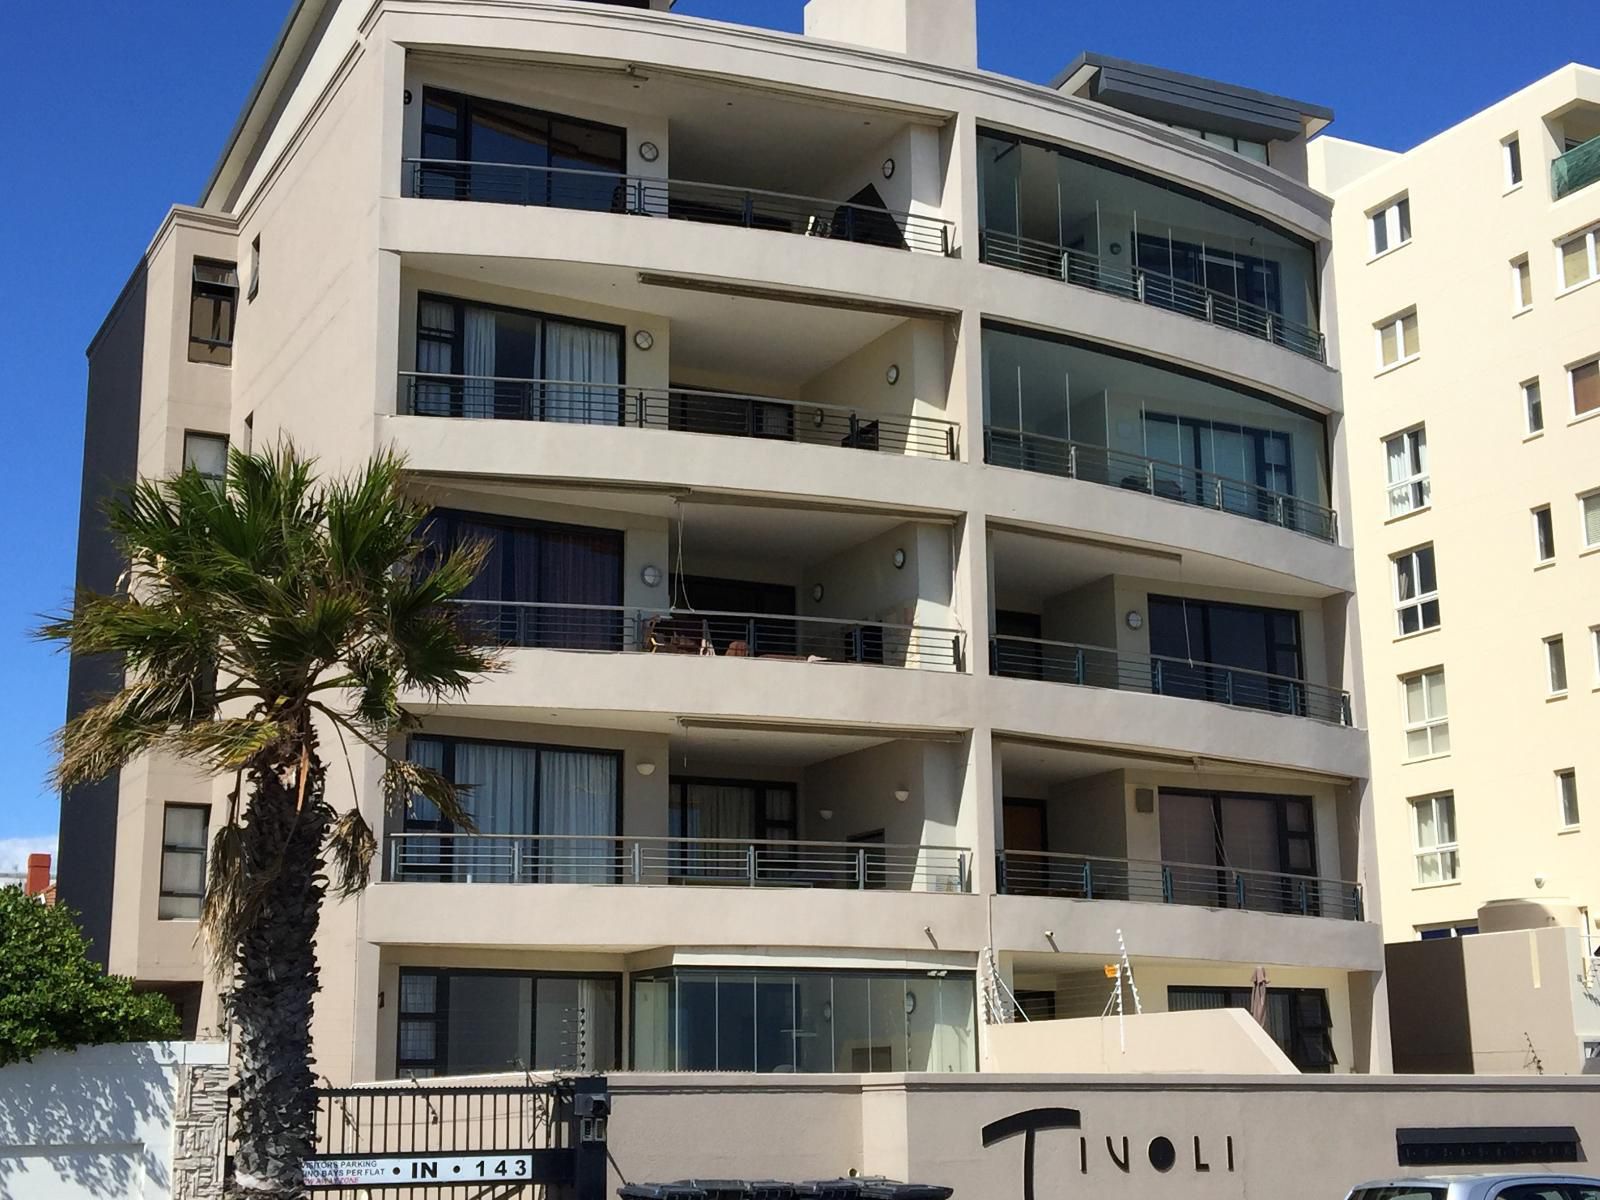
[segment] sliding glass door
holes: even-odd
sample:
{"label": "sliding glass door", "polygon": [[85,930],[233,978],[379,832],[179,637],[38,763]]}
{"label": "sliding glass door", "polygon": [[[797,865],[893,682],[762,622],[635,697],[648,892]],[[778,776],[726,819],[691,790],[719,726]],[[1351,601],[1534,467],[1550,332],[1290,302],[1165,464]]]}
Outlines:
{"label": "sliding glass door", "polygon": [[[736,843],[794,841],[798,831],[797,789],[794,784],[738,780],[679,778],[672,780],[669,813],[669,833],[677,841],[672,858],[672,876],[677,879],[696,882],[715,882],[723,879],[746,880],[750,871],[745,848]],[[758,850],[762,874],[783,870],[783,851],[769,847]]]}
{"label": "sliding glass door", "polygon": [[1319,911],[1314,882],[1303,884],[1282,876],[1315,876],[1316,851],[1312,800],[1308,797],[1234,792],[1227,793],[1161,788],[1159,806],[1159,827],[1162,858],[1169,875],[1172,903],[1278,912]]}
{"label": "sliding glass door", "polygon": [[1148,601],[1153,690],[1163,694],[1293,714],[1302,714],[1305,704],[1301,647],[1299,614],[1294,611],[1154,595]]}

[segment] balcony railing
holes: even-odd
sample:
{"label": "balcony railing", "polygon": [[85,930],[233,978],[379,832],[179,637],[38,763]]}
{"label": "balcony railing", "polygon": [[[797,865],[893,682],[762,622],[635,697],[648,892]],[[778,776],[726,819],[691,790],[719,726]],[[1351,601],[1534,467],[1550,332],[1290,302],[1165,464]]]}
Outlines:
{"label": "balcony railing", "polygon": [[958,456],[958,424],[920,415],[904,416],[748,395],[679,388],[645,389],[616,384],[401,372],[399,410],[404,415],[598,425],[671,430],[849,448],[904,455],[954,459]]}
{"label": "balcony railing", "polygon": [[1095,900],[1120,900],[1311,916],[1356,921],[1364,920],[1362,889],[1358,883],[1293,874],[1186,863],[1138,860],[1006,849],[999,853],[998,889],[1004,894]]}
{"label": "balcony railing", "polygon": [[1552,160],[1551,173],[1553,198],[1559,199],[1600,180],[1600,136],[1595,136]]}
{"label": "balcony railing", "polygon": [[1347,726],[1353,724],[1348,692],[1284,676],[1185,659],[1122,653],[1115,649],[1028,638],[998,636],[991,639],[991,672],[997,675],[1184,698],[1301,717]]}
{"label": "balcony railing", "polygon": [[1172,311],[1275,344],[1319,362],[1326,362],[1326,339],[1318,330],[1261,306],[1203,286],[1154,271],[1113,263],[1089,252],[1003,232],[982,230],[979,255],[986,263],[1051,278]]}
{"label": "balcony railing", "polygon": [[485,644],[598,652],[624,652],[811,662],[851,663],[948,672],[965,670],[965,635],[961,630],[880,622],[784,615],[712,612],[496,600],[453,600],[471,635]]}
{"label": "balcony railing", "polygon": [[1192,467],[1118,450],[1004,427],[985,427],[985,462],[995,465],[1105,484],[1228,513],[1289,529],[1333,544],[1338,540],[1337,514],[1330,508],[1258,485]]}
{"label": "balcony railing", "polygon": [[614,172],[542,166],[418,158],[405,160],[409,196],[416,198],[476,201],[604,212],[746,227],[947,256],[955,251],[953,223],[942,218],[829,199],[685,180],[629,176]]}
{"label": "balcony railing", "polygon": [[652,837],[592,837],[569,835],[476,834],[411,832],[389,835],[389,877],[392,881],[524,884],[667,885],[964,892],[970,887],[970,851],[961,847],[814,841]]}

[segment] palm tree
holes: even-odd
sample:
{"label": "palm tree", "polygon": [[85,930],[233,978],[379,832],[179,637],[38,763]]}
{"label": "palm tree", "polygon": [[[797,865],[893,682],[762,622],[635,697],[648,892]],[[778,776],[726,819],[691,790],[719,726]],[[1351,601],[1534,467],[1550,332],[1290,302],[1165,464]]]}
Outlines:
{"label": "palm tree", "polygon": [[404,493],[402,460],[382,455],[349,477],[319,483],[313,463],[286,444],[263,455],[231,452],[223,481],[190,470],[164,481],[141,481],[107,510],[110,529],[128,566],[115,595],[80,594],[71,613],[48,621],[38,635],[66,643],[73,653],[118,656],[124,671],[121,689],[71,719],[57,736],[56,781],[63,789],[100,778],[139,755],[165,752],[233,781],[226,820],[215,836],[201,925],[215,973],[231,980],[227,1001],[235,1032],[238,1130],[235,1194],[274,1198],[304,1196],[301,1163],[314,1149],[316,1111],[309,1026],[318,979],[314,940],[326,891],[349,897],[366,886],[377,840],[357,804],[351,770],[351,806],[341,811],[328,799],[320,738],[335,733],[347,759],[354,743],[380,758],[389,806],[424,797],[466,828],[472,824],[451,781],[391,752],[414,720],[401,703],[403,693],[432,699],[461,694],[475,676],[499,667],[494,654],[474,647],[447,604],[473,581],[486,551],[482,544],[431,550],[422,536],[429,509]]}

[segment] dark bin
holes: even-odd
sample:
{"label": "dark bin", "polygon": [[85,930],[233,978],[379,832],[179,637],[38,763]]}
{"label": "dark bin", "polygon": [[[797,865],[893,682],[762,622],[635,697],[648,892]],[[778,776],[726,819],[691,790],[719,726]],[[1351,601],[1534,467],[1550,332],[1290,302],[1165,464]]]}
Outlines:
{"label": "dark bin", "polygon": [[708,1200],[706,1192],[687,1183],[671,1183],[665,1184],[637,1183],[624,1185],[618,1188],[618,1196],[623,1200]]}
{"label": "dark bin", "polygon": [[953,1189],[941,1186],[910,1183],[901,1183],[884,1179],[861,1180],[860,1200],[948,1200],[953,1194]]}
{"label": "dark bin", "polygon": [[795,1194],[794,1185],[781,1181],[715,1180],[694,1179],[680,1182],[679,1186],[694,1187],[709,1200],[792,1200]]}
{"label": "dark bin", "polygon": [[861,1195],[861,1180],[853,1178],[841,1178],[833,1180],[803,1182],[796,1186],[795,1196],[807,1200],[857,1200]]}

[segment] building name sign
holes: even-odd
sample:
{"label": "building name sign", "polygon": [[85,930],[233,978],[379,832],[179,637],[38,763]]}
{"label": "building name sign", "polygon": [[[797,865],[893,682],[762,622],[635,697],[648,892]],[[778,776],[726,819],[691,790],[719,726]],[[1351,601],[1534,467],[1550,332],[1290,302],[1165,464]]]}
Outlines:
{"label": "building name sign", "polygon": [[[1164,1133],[1145,1139],[1123,1134],[1091,1137],[1081,1133],[1076,1137],[1076,1164],[1080,1175],[1111,1171],[1127,1175],[1144,1168],[1145,1162],[1154,1173],[1206,1174],[1215,1171],[1233,1173],[1237,1170],[1234,1137],[1204,1139],[1200,1135],[1174,1136]],[[1013,1114],[982,1127],[982,1145],[987,1148],[1021,1134],[1024,1140],[1022,1192],[1023,1200],[1035,1200],[1035,1164],[1036,1136],[1042,1131],[1083,1129],[1080,1110],[1065,1108],[1038,1108]]]}
{"label": "building name sign", "polygon": [[452,1183],[496,1183],[529,1182],[534,1181],[534,1157],[532,1153],[514,1154],[497,1153],[381,1156],[377,1157],[329,1157],[308,1159],[303,1161],[303,1178],[306,1187],[313,1190],[358,1186],[406,1187]]}

